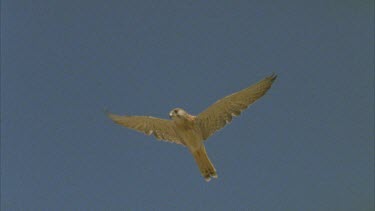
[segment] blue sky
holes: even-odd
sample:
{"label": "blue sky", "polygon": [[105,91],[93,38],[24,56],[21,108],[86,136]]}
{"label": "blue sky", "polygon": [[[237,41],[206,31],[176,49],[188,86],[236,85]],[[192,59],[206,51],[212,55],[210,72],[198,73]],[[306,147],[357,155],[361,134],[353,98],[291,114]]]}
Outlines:
{"label": "blue sky", "polygon": [[[270,1],[81,1],[3,0],[1,6],[1,210],[362,210],[374,210],[374,2],[364,0]],[[197,114],[220,98],[249,86],[274,72],[279,76],[270,91],[229,125],[206,141],[207,152],[218,172],[219,178],[208,183],[203,180],[190,153],[179,145],[162,142],[114,124],[103,114],[105,108],[117,114],[138,115],[150,115],[166,119],[171,108],[181,107],[193,114]]]}

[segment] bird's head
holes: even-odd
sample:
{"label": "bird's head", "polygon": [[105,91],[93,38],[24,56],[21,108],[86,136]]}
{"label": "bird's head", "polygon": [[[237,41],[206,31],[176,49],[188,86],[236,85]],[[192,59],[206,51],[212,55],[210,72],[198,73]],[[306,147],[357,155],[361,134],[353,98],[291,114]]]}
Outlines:
{"label": "bird's head", "polygon": [[169,113],[169,117],[172,119],[180,119],[187,118],[185,117],[189,114],[186,111],[180,108],[176,108],[172,110]]}

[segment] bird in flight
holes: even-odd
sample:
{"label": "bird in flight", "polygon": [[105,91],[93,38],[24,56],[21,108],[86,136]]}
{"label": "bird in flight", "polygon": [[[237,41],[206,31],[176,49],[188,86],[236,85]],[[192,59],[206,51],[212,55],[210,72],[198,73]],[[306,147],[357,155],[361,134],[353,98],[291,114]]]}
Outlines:
{"label": "bird in flight", "polygon": [[196,116],[189,114],[185,110],[178,108],[171,110],[169,114],[170,120],[152,117],[153,116],[123,116],[107,113],[109,118],[118,124],[126,127],[149,135],[153,134],[158,140],[163,140],[182,145],[188,148],[195,160],[202,175],[207,182],[212,178],[218,178],[217,173],[206,152],[204,141],[231,121],[233,117],[237,116],[251,104],[263,96],[270,88],[278,75],[273,74],[255,84],[249,87],[220,99],[205,110]]}

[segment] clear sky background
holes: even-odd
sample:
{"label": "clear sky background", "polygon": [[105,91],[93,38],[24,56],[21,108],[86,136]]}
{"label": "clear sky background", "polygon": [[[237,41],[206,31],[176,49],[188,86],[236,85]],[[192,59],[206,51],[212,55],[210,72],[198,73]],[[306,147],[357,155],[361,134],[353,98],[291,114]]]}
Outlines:
{"label": "clear sky background", "polygon": [[[1,210],[247,210],[374,210],[374,2],[370,0],[260,1],[147,1],[3,0],[1,6]],[[208,183],[202,178],[191,154],[182,146],[163,142],[117,125],[108,119],[102,111],[106,108],[116,114],[139,115],[150,115],[167,119],[171,108],[181,107],[193,114],[197,114],[220,98],[249,86],[272,73],[277,73],[279,77],[269,92],[230,124],[205,142],[207,151],[218,172],[219,178]]]}

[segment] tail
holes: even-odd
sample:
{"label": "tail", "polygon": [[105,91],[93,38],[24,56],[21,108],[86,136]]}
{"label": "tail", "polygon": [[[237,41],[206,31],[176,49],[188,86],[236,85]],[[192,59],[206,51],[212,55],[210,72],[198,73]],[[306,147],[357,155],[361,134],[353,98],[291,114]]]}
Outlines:
{"label": "tail", "polygon": [[203,143],[200,148],[196,151],[192,152],[192,153],[202,175],[207,182],[210,181],[211,177],[216,178],[218,177],[216,171],[216,170],[211,162],[208,157],[204,146]]}

